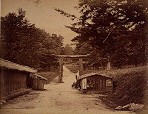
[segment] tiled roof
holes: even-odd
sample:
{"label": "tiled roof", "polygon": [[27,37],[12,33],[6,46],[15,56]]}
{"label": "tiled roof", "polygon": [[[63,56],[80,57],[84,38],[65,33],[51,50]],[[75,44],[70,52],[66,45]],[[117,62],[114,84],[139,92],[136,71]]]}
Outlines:
{"label": "tiled roof", "polygon": [[3,68],[11,69],[15,70],[28,72],[32,73],[36,73],[38,71],[35,69],[30,67],[17,64],[10,61],[6,60],[0,58],[0,67],[5,67]]}

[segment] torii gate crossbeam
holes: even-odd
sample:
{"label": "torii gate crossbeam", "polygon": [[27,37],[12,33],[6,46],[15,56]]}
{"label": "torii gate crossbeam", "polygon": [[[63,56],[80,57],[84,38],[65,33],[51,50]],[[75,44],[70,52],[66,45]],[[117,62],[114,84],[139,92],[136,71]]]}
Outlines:
{"label": "torii gate crossbeam", "polygon": [[60,83],[64,82],[62,81],[63,73],[63,62],[64,64],[63,59],[66,58],[78,58],[79,60],[79,70],[80,76],[83,70],[83,58],[87,57],[90,55],[88,54],[86,55],[55,55],[58,57],[59,61],[59,68],[60,72],[58,80],[59,84]]}

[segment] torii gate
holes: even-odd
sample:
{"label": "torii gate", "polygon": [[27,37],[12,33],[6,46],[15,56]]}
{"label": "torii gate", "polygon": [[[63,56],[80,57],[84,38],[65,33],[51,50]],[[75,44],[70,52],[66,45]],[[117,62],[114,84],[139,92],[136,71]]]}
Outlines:
{"label": "torii gate", "polygon": [[62,59],[67,58],[75,58],[79,59],[79,72],[81,76],[83,69],[83,58],[87,57],[90,55],[88,54],[86,55],[55,55],[58,57],[59,61],[59,66],[60,72],[58,80],[59,83],[62,83],[63,71],[63,62],[64,60]]}

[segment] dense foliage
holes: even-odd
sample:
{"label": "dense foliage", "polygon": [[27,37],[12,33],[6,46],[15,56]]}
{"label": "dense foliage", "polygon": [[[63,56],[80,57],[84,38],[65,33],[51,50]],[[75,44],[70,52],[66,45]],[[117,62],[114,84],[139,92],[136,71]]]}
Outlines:
{"label": "dense foliage", "polygon": [[109,94],[106,98],[102,98],[102,100],[104,100],[107,105],[113,108],[116,108],[118,106],[123,106],[129,104],[129,103],[142,104],[146,101],[143,100],[145,100],[144,96],[147,94],[145,90],[146,90],[147,86],[147,78],[146,74],[147,76],[146,70],[147,72],[147,67],[138,67],[134,68],[131,68],[116,70],[112,72],[109,72],[106,74],[114,76],[113,82],[114,82],[116,86],[114,88],[114,92]]}
{"label": "dense foliage", "polygon": [[30,23],[25,17],[26,12],[21,9],[18,9],[18,14],[16,13],[10,13],[4,17],[1,17],[1,49],[2,47],[1,53],[1,57],[7,60],[18,63],[24,65],[26,65],[37,68],[42,69],[47,67],[50,68],[50,66],[56,65],[58,61],[56,59],[52,54],[60,54],[62,47],[63,44],[62,43],[63,37],[59,35],[53,34],[51,35],[43,30],[36,27],[35,26],[35,25]]}
{"label": "dense foliage", "polygon": [[94,63],[95,61],[96,63],[99,55],[99,58],[105,58],[109,56],[114,66],[119,67],[127,65],[136,65],[145,63],[146,58],[144,57],[146,56],[145,51],[146,33],[147,17],[147,11],[146,4],[147,4],[146,0],[80,0],[78,8],[81,14],[81,16],[77,18],[76,16],[65,13],[63,10],[57,9],[56,10],[62,14],[66,16],[71,18],[75,22],[70,26],[67,27],[79,34],[71,41],[73,41],[77,42],[77,46],[76,48],[77,52],[82,54],[89,53],[95,54],[97,56],[93,56]]}
{"label": "dense foliage", "polygon": [[64,48],[64,53],[63,54],[69,55],[73,55],[73,48],[68,44],[66,44]]}

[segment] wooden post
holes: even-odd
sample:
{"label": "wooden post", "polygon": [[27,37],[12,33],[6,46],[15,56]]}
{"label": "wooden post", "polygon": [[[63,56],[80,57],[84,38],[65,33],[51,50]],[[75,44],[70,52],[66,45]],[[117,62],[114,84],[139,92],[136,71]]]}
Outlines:
{"label": "wooden post", "polygon": [[107,70],[111,70],[111,66],[110,57],[108,55],[107,60]]}
{"label": "wooden post", "polygon": [[5,83],[4,80],[4,76],[2,72],[0,70],[0,101],[3,100],[4,96],[5,98],[4,92],[5,94],[5,90],[4,83]]}
{"label": "wooden post", "polygon": [[59,70],[60,70],[58,82],[61,83],[62,83],[63,71],[63,58],[60,58],[59,61]]}
{"label": "wooden post", "polygon": [[83,67],[83,59],[81,58],[79,58],[79,69],[80,73],[79,71],[80,77],[82,75]]}
{"label": "wooden post", "polygon": [[103,90],[106,90],[106,81],[107,80],[103,79]]}

